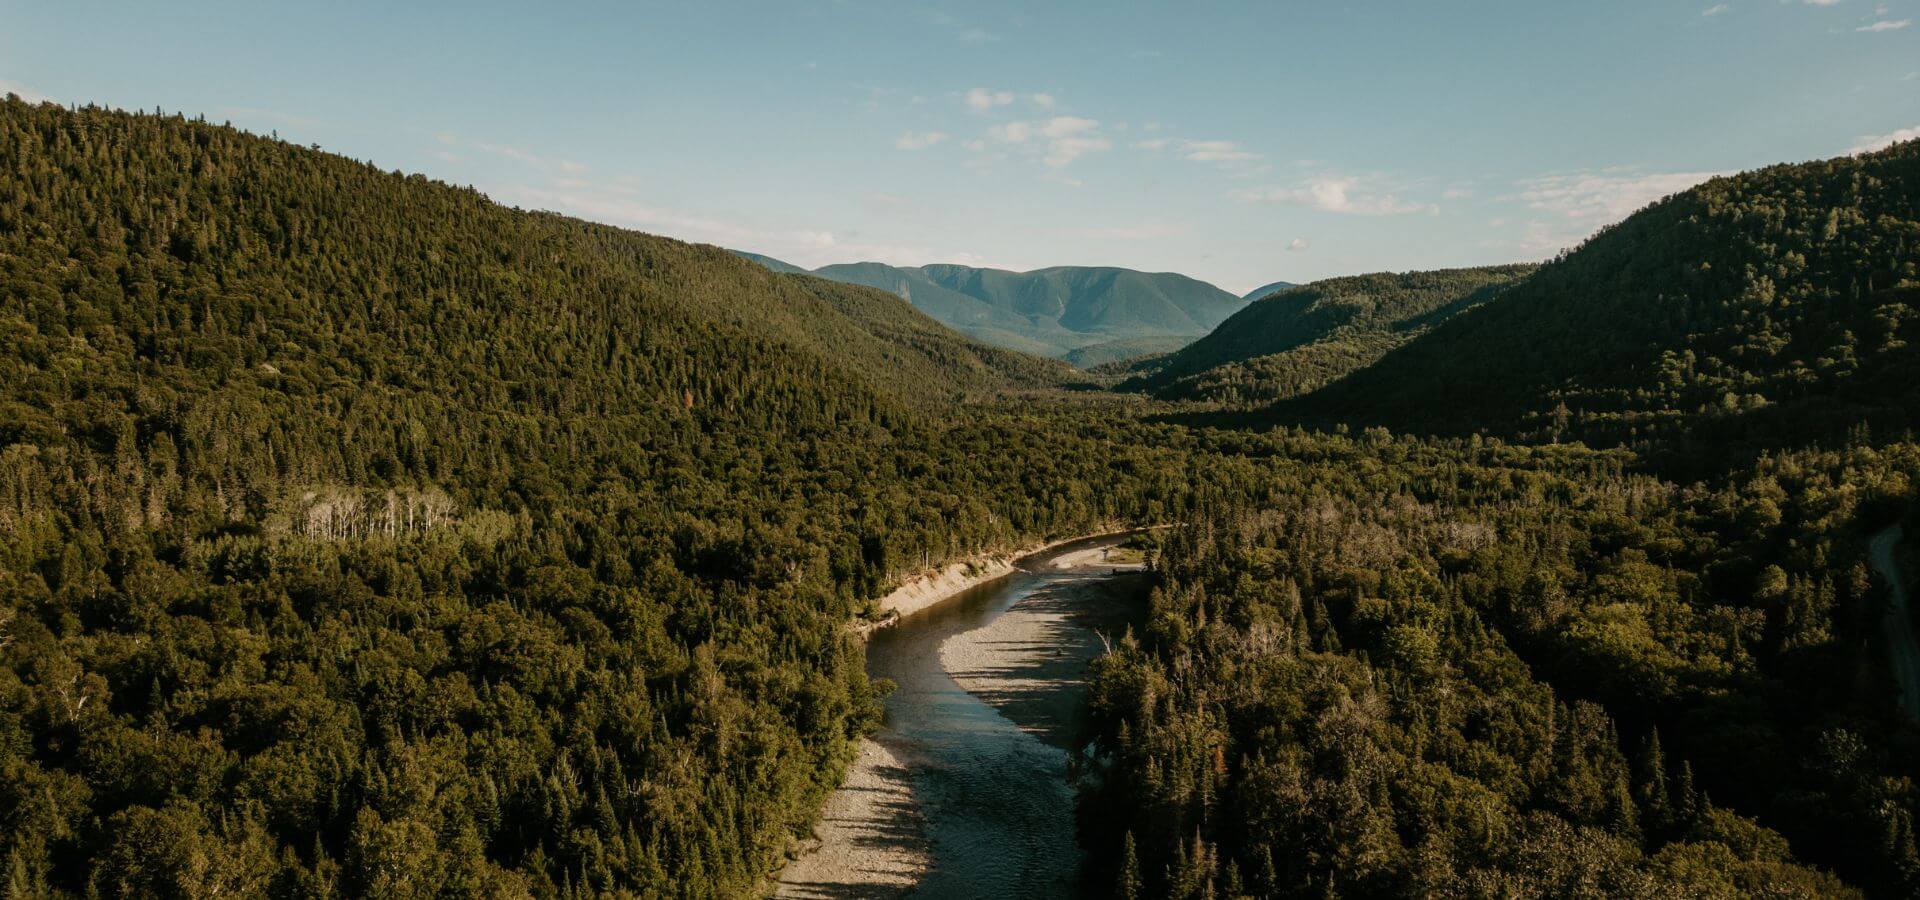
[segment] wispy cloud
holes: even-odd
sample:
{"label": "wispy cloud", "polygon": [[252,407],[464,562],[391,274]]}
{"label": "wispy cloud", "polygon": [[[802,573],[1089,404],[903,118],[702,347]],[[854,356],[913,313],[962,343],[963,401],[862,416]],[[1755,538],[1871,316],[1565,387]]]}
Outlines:
{"label": "wispy cloud", "polygon": [[1704,17],[1714,17],[1730,11],[1732,7],[1729,3],[1718,3],[1704,10],[1701,14]]}
{"label": "wispy cloud", "polygon": [[658,207],[643,201],[640,190],[624,180],[592,182],[563,178],[553,186],[516,185],[501,191],[501,199],[531,208],[547,209],[612,225],[666,235],[679,239],[765,253],[809,267],[857,259],[899,264],[920,264],[930,260],[978,258],[965,253],[941,253],[923,246],[867,242],[826,229],[808,228],[771,228],[742,224],[725,218]]}
{"label": "wispy cloud", "polygon": [[1609,169],[1547,175],[1518,182],[1515,199],[1547,218],[1528,221],[1525,234],[1515,244],[1524,252],[1544,257],[1577,244],[1601,228],[1616,223],[1651,203],[1727,173],[1715,172],[1648,173],[1630,169]]}
{"label": "wispy cloud", "polygon": [[1015,96],[1012,92],[1003,90],[992,90],[981,87],[976,87],[969,90],[963,95],[965,103],[971,109],[978,112],[984,112],[997,107],[1009,105],[1014,102]]}
{"label": "wispy cloud", "polygon": [[1912,19],[1903,19],[1899,20],[1881,20],[1868,25],[1856,28],[1856,32],[1881,32],[1899,30],[1909,27],[1912,23]]}
{"label": "wispy cloud", "polygon": [[325,124],[317,119],[276,110],[253,107],[235,106],[223,106],[216,109],[218,114],[231,119],[256,120],[272,122],[296,127],[307,128],[321,127]]}
{"label": "wispy cloud", "polygon": [[1519,199],[1531,208],[1570,222],[1595,228],[1616,222],[1659,199],[1690,188],[1726,173],[1714,172],[1659,173],[1652,174],[1623,170],[1605,170],[1550,175],[1519,182]]}
{"label": "wispy cloud", "polygon": [[1897,143],[1920,139],[1920,127],[1899,129],[1886,135],[1860,137],[1855,146],[1849,149],[1848,155],[1856,155],[1883,150]]}
{"label": "wispy cloud", "polygon": [[1437,211],[1434,205],[1404,201],[1385,187],[1384,180],[1376,176],[1362,176],[1333,173],[1320,173],[1293,185],[1234,191],[1230,196],[1244,202],[1257,202],[1301,206],[1325,212],[1350,215],[1375,216],[1405,215]]}
{"label": "wispy cloud", "polygon": [[947,141],[951,137],[947,133],[936,130],[921,132],[909,131],[896,138],[894,144],[897,149],[912,151],[927,149]]}
{"label": "wispy cloud", "polygon": [[1224,140],[1190,140],[1181,142],[1180,151],[1184,159],[1197,162],[1242,162],[1262,159],[1261,155],[1246,149],[1236,142]]}
{"label": "wispy cloud", "polygon": [[1307,238],[1296,237],[1289,241],[1286,247],[1286,251],[1293,252],[1303,251],[1310,248],[1310,242]]}
{"label": "wispy cloud", "polygon": [[[1111,139],[1102,134],[1098,120],[1072,116],[1058,116],[1038,121],[1014,121],[995,125],[988,129],[987,137],[990,142],[1040,157],[1046,166],[1055,169],[1063,168],[1086,154],[1111,149]],[[968,144],[970,149],[985,149],[985,143]]]}
{"label": "wispy cloud", "polygon": [[570,159],[543,155],[515,145],[481,141],[467,141],[450,132],[441,132],[435,136],[439,142],[445,145],[465,148],[511,160],[545,172],[558,172],[570,175],[579,175],[590,171],[587,165]]}
{"label": "wispy cloud", "polygon": [[1235,141],[1213,139],[1205,140],[1156,137],[1137,141],[1132,144],[1134,148],[1154,152],[1169,150],[1183,160],[1210,165],[1241,175],[1253,175],[1266,167],[1258,165],[1265,157]]}
{"label": "wispy cloud", "polygon": [[0,96],[7,94],[13,94],[30,103],[38,103],[53,102],[53,98],[26,85],[10,80],[0,79]]}
{"label": "wispy cloud", "polygon": [[1117,226],[1076,230],[1070,233],[1072,236],[1097,240],[1124,241],[1137,241],[1160,240],[1188,233],[1190,229],[1184,226],[1167,223],[1143,223],[1129,226]]}

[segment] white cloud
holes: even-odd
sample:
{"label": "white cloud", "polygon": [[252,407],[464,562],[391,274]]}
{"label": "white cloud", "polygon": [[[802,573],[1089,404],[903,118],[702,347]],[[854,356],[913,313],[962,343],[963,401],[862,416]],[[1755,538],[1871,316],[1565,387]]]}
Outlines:
{"label": "white cloud", "polygon": [[1551,175],[1519,182],[1519,199],[1530,207],[1591,230],[1616,222],[1659,199],[1690,188],[1725,173],[1707,172],[1649,174],[1617,170],[1604,170]]}
{"label": "white cloud", "polygon": [[933,130],[924,132],[914,132],[910,131],[902,134],[894,142],[895,147],[902,150],[916,151],[929,148],[944,142],[951,136],[944,132]]}
{"label": "white cloud", "polygon": [[435,136],[439,142],[451,146],[460,146],[519,162],[533,168],[548,172],[556,171],[572,175],[579,175],[589,171],[589,167],[583,163],[564,158],[548,157],[514,145],[486,142],[465,142],[451,132],[441,132]]}
{"label": "white cloud", "polygon": [[1218,140],[1188,140],[1182,142],[1180,148],[1183,158],[1197,162],[1241,162],[1257,160],[1262,158],[1260,154],[1247,150],[1234,141]]}
{"label": "white cloud", "polygon": [[1834,6],[1841,2],[1841,0],[1802,0],[1806,5],[1821,6]]}
{"label": "white cloud", "polygon": [[1293,186],[1261,188],[1234,192],[1231,197],[1247,202],[1261,202],[1303,206],[1325,212],[1369,216],[1402,215],[1438,211],[1433,205],[1403,201],[1394,194],[1380,188],[1378,178],[1324,173],[1309,178]]}
{"label": "white cloud", "polygon": [[1015,121],[989,127],[987,134],[992,141],[1030,153],[1039,155],[1046,166],[1056,169],[1065,167],[1086,154],[1111,149],[1112,140],[1100,133],[1099,121],[1071,116],[1059,116],[1035,122]]}
{"label": "white cloud", "polygon": [[1095,120],[1070,116],[1053,117],[1040,125],[1040,132],[1044,137],[1059,138],[1077,135],[1096,130],[1099,123]]}
{"label": "white cloud", "polygon": [[273,122],[294,127],[311,128],[321,127],[323,123],[316,119],[264,108],[233,106],[224,106],[216,109],[217,113],[229,119],[254,120]]}
{"label": "white cloud", "polygon": [[1726,3],[1719,3],[1704,10],[1701,14],[1704,17],[1713,17],[1728,12],[1731,8],[1730,4]]}
{"label": "white cloud", "polygon": [[1310,247],[1310,243],[1307,239],[1297,237],[1290,240],[1285,250],[1294,252],[1303,251]]}
{"label": "white cloud", "polygon": [[1517,199],[1547,218],[1529,220],[1524,234],[1514,243],[1521,251],[1537,257],[1548,256],[1579,243],[1601,228],[1615,223],[1654,202],[1724,174],[1719,172],[1647,173],[1621,169],[1612,169],[1550,175],[1519,181]]}
{"label": "white cloud", "polygon": [[1098,240],[1133,241],[1159,240],[1187,233],[1189,229],[1185,227],[1166,223],[1145,223],[1140,225],[1085,229],[1071,232],[1072,236]]}
{"label": "white cloud", "polygon": [[0,97],[10,93],[16,95],[28,103],[40,103],[53,102],[53,98],[30,87],[13,81],[0,79]]}
{"label": "white cloud", "polygon": [[1015,98],[1014,94],[1008,91],[996,91],[976,86],[965,93],[964,99],[968,107],[978,112],[984,112],[997,107],[1009,105],[1014,102]]}
{"label": "white cloud", "polygon": [[1890,134],[1875,136],[1864,136],[1858,139],[1858,143],[1848,151],[1848,155],[1857,155],[1881,150],[1901,142],[1920,139],[1920,127],[1898,129]]}
{"label": "white cloud", "polygon": [[1882,20],[1869,25],[1856,28],[1856,32],[1881,32],[1898,30],[1906,28],[1911,25],[1912,20],[1907,19],[1899,20]]}
{"label": "white cloud", "polygon": [[1475,197],[1475,191],[1469,188],[1463,187],[1450,187],[1442,192],[1442,199],[1451,200],[1456,200],[1469,199]]}
{"label": "white cloud", "polygon": [[852,260],[868,260],[896,264],[918,265],[934,259],[978,259],[971,254],[938,252],[926,247],[849,240],[831,230],[811,228],[769,228],[745,225],[727,219],[652,206],[641,200],[637,189],[621,181],[594,183],[570,179],[554,187],[514,186],[502,191],[501,199],[531,208],[548,209],[616,226],[632,228],[685,240],[765,253],[808,267]]}
{"label": "white cloud", "polygon": [[1031,122],[1016,121],[993,126],[988,131],[988,135],[999,142],[1011,144],[1024,144],[1033,137],[1035,130]]}
{"label": "white cloud", "polygon": [[1029,96],[1029,100],[1037,107],[1044,110],[1051,110],[1056,104],[1056,98],[1049,94],[1045,93],[1036,93]]}
{"label": "white cloud", "polygon": [[1153,138],[1136,142],[1133,146],[1136,148],[1151,151],[1157,151],[1163,149],[1172,143],[1169,139],[1163,138]]}

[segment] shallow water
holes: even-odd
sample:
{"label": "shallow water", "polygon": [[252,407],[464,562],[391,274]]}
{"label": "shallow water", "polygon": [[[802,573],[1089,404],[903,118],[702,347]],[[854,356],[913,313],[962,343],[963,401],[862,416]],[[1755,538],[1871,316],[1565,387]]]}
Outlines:
{"label": "shallow water", "polygon": [[[903,755],[911,767],[911,777],[932,846],[933,867],[914,897],[1071,897],[1081,855],[1074,838],[1073,792],[1068,775],[1068,751],[1022,729],[992,706],[960,687],[943,668],[939,648],[948,638],[979,628],[1027,597],[1091,579],[1086,572],[1048,570],[1031,563],[1026,568],[970,591],[874,635],[868,647],[869,674],[894,680],[899,687],[887,701],[885,724],[876,738]],[[1119,543],[1109,537],[1062,547],[1059,553]],[[1083,687],[1073,683],[1059,687],[1065,704],[1077,703]]]}

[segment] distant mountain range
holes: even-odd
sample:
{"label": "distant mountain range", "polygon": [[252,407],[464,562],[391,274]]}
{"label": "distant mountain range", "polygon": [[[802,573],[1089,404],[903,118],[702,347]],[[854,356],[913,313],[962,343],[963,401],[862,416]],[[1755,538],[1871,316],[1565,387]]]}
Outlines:
{"label": "distant mountain range", "polygon": [[1241,296],[1247,301],[1257,300],[1277,292],[1299,286],[1295,283],[1284,281],[1276,281],[1255,289]]}
{"label": "distant mountain range", "polygon": [[835,281],[883,289],[903,298],[933,318],[983,342],[1040,355],[1060,357],[1085,367],[1146,354],[1170,352],[1205,334],[1245,306],[1245,300],[1205,282],[1174,273],[1149,273],[1110,267],[1053,267],[1025,273],[949,264],[903,267],[871,262],[830,265],[812,271],[758,253],[735,252],[776,272],[813,275]]}

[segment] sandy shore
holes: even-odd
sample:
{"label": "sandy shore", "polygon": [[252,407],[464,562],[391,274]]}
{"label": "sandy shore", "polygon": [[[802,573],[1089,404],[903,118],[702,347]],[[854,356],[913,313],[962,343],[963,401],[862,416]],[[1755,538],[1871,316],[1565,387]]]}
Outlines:
{"label": "sandy shore", "polygon": [[895,751],[872,739],[864,739],[842,786],[831,795],[815,830],[817,843],[782,870],[774,897],[785,898],[891,897],[904,895],[917,883],[930,865],[931,855],[909,780],[909,770]]}
{"label": "sandy shore", "polygon": [[1047,559],[1034,568],[1056,574],[1073,574],[1037,589],[983,627],[948,639],[941,647],[941,664],[960,686],[997,709],[1019,727],[1058,747],[1070,748],[1082,691],[1069,689],[1084,682],[1088,664],[1103,651],[1102,634],[1117,638],[1127,618],[1121,594],[1133,588],[1132,580],[1113,581],[1112,574],[1145,569],[1137,563],[1115,564],[1104,549],[1089,549]]}
{"label": "sandy shore", "polygon": [[[1107,578],[1116,571],[1142,567],[1111,562],[1102,548],[1057,554],[1055,549],[1087,538],[1077,538],[953,565],[909,582],[879,603],[896,621],[1018,569],[1073,576],[1042,587],[982,628],[947,640],[941,651],[942,664],[962,687],[982,698],[1022,728],[1061,746],[1070,734],[1079,693],[1058,689],[1084,678],[1086,665],[1101,649],[1099,638],[1086,630],[1115,631],[1124,614],[1121,604],[1107,603],[1117,589]],[[906,895],[929,869],[932,855],[911,783],[911,765],[900,748],[867,738],[840,789],[831,795],[810,846],[780,872],[774,895],[782,898],[893,897]]]}
{"label": "sandy shore", "polygon": [[878,608],[887,618],[876,624],[863,625],[861,630],[870,632],[872,628],[886,626],[952,598],[968,590],[1009,574],[1017,568],[1043,558],[1056,548],[1081,541],[1125,532],[1113,532],[1072,538],[1032,545],[1006,553],[985,554],[966,560],[949,564],[931,572],[909,578],[877,602]]}

